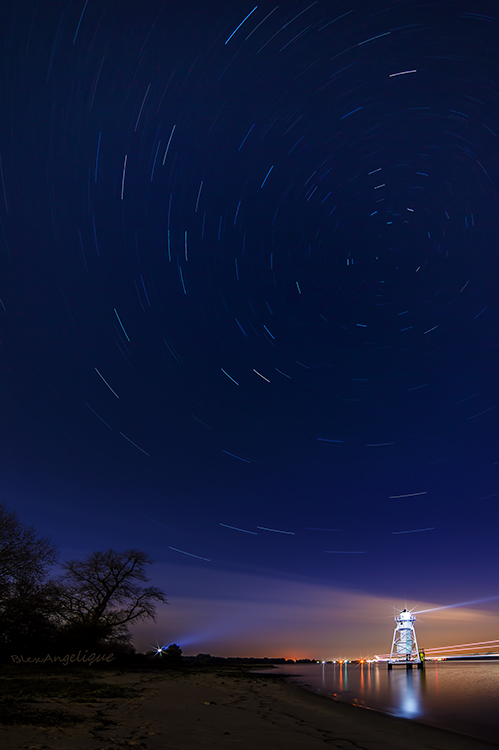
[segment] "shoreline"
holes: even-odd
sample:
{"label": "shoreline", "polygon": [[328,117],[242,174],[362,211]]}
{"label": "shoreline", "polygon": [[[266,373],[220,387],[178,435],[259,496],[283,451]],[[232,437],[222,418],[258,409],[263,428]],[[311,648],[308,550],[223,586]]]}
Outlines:
{"label": "shoreline", "polygon": [[388,720],[394,720],[407,723],[409,725],[415,725],[432,730],[443,733],[452,737],[460,737],[468,743],[473,742],[482,743],[483,747],[499,748],[499,743],[486,738],[482,738],[475,735],[436,724],[419,719],[411,719],[404,717],[400,717],[387,711],[367,705],[351,703],[316,691],[311,685],[307,685],[296,681],[290,681],[285,684],[296,686],[300,690],[312,695],[323,701],[331,701],[338,705],[354,709],[360,709],[384,717]]}
{"label": "shoreline", "polygon": [[[360,746],[364,750],[412,750],[482,750],[498,748],[497,744],[412,720],[395,717],[366,707],[345,703],[312,691],[277,674],[260,674],[222,667],[209,670],[175,671],[125,670],[85,671],[90,687],[87,693],[71,697],[69,692],[48,696],[40,694],[23,704],[28,712],[34,705],[38,711],[66,711],[80,719],[76,722],[49,726],[15,724],[10,726],[0,725],[0,744],[10,750],[42,750],[109,750],[113,748],[142,748],[146,750],[193,750],[205,746],[222,749],[236,746],[244,750],[313,750],[326,747],[342,750]],[[82,671],[72,676],[66,675],[65,679],[76,688],[82,684]],[[9,676],[1,679],[7,696]],[[47,679],[47,684],[55,678],[53,673]]]}

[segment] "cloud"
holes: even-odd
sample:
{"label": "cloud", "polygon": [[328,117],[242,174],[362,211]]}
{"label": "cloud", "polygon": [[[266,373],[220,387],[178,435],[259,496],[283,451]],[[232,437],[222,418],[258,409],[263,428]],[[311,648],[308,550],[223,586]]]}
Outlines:
{"label": "cloud", "polygon": [[[170,604],[158,608],[157,622],[138,625],[134,630],[134,644],[141,651],[157,644],[178,643],[187,655],[204,652],[222,656],[264,656],[294,658],[351,658],[372,656],[389,651],[393,632],[393,598],[372,595],[361,591],[328,586],[306,578],[292,579],[288,577],[257,575],[243,572],[219,570],[212,567],[155,565],[154,583],[164,588]],[[416,624],[419,641],[426,648],[494,637],[497,617],[488,612],[463,608],[441,610],[421,615]],[[427,609],[439,606],[439,602],[418,604],[418,609]]]}

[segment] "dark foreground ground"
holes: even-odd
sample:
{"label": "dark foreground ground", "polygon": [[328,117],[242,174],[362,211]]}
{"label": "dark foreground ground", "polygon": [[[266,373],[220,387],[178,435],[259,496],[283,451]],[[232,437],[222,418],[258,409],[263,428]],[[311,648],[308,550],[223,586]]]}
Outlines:
{"label": "dark foreground ground", "polygon": [[146,668],[131,670],[110,669],[100,670],[94,667],[41,669],[24,666],[0,668],[0,747],[10,750],[107,750],[121,748],[143,748],[147,750],[191,750],[202,747],[221,748],[237,747],[243,750],[312,750],[323,748],[338,750],[421,750],[483,750],[499,746],[360,708],[346,705],[307,692],[275,675],[253,675],[239,667],[160,671]]}

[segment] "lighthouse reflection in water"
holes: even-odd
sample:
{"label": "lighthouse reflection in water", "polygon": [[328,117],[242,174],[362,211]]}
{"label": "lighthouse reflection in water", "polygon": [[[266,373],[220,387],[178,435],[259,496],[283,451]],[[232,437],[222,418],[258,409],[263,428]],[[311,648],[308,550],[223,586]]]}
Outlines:
{"label": "lighthouse reflection in water", "polygon": [[388,672],[388,679],[391,684],[393,693],[399,697],[397,701],[398,705],[395,710],[396,715],[406,718],[418,718],[421,712],[420,698],[421,694],[425,687],[425,672],[421,671],[403,670],[405,671]]}
{"label": "lighthouse reflection in water", "polygon": [[497,710],[497,702],[499,695],[499,660],[450,661],[426,661],[424,670],[395,665],[389,670],[387,662],[345,663],[286,664],[274,670],[284,673],[292,680],[311,690],[339,701],[373,709],[402,718],[415,720],[495,741],[499,735],[499,718]]}

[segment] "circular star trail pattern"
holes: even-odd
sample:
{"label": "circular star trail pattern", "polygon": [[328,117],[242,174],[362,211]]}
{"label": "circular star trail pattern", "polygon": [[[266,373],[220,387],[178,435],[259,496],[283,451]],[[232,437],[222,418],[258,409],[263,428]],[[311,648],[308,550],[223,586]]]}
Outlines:
{"label": "circular star trail pattern", "polygon": [[[238,529],[274,528],[312,535],[303,527],[346,527],[345,551],[367,549],[352,531],[362,511],[365,528],[392,531],[450,526],[463,534],[479,500],[483,518],[491,519],[497,486],[498,350],[497,258],[498,98],[497,20],[490,2],[290,2],[280,6],[217,2],[86,2],[3,4],[2,23],[9,41],[2,49],[1,195],[2,404],[6,471],[35,472],[33,482],[75,482],[126,497],[121,507],[182,530],[167,543],[207,558],[238,554]],[[417,494],[417,508],[389,498]]]}

